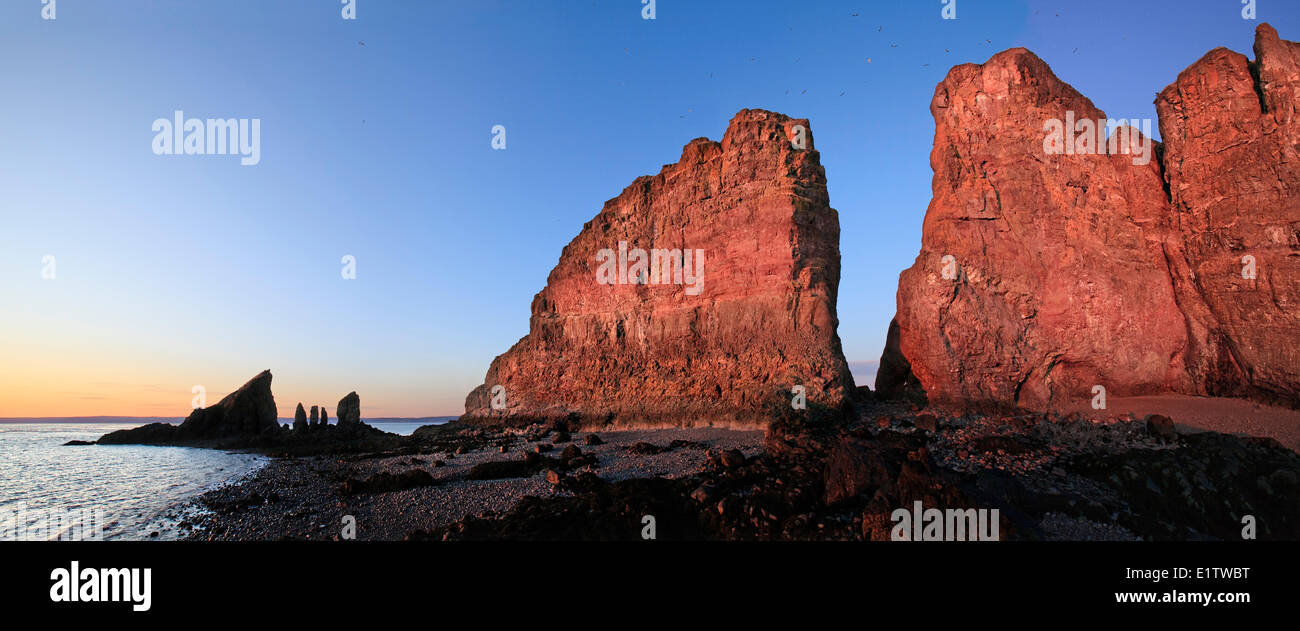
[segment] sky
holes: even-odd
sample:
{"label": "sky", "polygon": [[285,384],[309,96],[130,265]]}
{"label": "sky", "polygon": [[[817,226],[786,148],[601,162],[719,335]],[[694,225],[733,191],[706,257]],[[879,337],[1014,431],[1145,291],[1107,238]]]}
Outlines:
{"label": "sky", "polygon": [[[43,0],[5,0],[0,12],[0,417],[109,415],[185,416],[201,385],[208,405],[269,367],[281,416],[290,416],[296,403],[333,405],[350,390],[360,393],[364,417],[457,415],[494,358],[527,333],[530,303],[569,240],[632,180],[678,160],[683,145],[697,136],[719,139],[737,110],[759,107],[810,120],[841,226],[840,337],[856,378],[869,385],[894,310],[898,274],[915,260],[930,190],[931,96],[952,65],[982,62],[1006,47],[1027,46],[1112,118],[1155,118],[1153,99],[1184,68],[1218,45],[1250,55],[1255,25],[1267,20],[1287,39],[1300,39],[1300,2],[1257,0],[1255,20],[1242,19],[1242,0],[957,1],[956,19],[943,20],[941,0],[753,1],[656,0],[654,20],[643,19],[642,0],[355,0],[355,19],[344,19],[342,0],[55,0],[55,20],[42,19]],[[156,155],[154,123],[179,111],[186,117],[259,120],[259,163],[245,166],[237,155]],[[496,125],[505,127],[505,149],[491,147]],[[344,256],[354,259],[355,278],[344,279]]]}

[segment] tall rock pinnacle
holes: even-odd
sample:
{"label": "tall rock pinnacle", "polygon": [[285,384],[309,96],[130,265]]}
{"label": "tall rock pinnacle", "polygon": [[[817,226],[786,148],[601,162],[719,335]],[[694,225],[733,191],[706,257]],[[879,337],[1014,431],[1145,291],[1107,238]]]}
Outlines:
{"label": "tall rock pinnacle", "polygon": [[686,144],[679,162],[665,166],[658,175],[640,177],[603,208],[565,248],[544,289],[533,299],[529,334],[491,364],[484,383],[466,397],[466,417],[569,419],[587,425],[652,426],[728,425],[763,426],[778,413],[798,412],[791,403],[802,390],[809,416],[839,413],[853,386],[837,334],[836,298],[840,272],[838,215],[829,205],[825,178],[808,121],[760,110],[743,110],[734,117],[720,143],[700,138]]}

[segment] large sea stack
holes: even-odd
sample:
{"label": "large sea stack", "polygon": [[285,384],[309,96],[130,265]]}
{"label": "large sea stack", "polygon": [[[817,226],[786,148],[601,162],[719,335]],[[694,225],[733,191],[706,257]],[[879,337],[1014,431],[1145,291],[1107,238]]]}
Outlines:
{"label": "large sea stack", "polygon": [[[1112,144],[1105,135],[1106,116],[1026,49],[999,52],[985,64],[956,66],[937,88],[930,108],[935,118],[933,199],[924,218],[921,254],[900,278],[896,327],[883,356],[877,388],[888,396],[914,380],[934,403],[1043,409],[1077,406],[1093,397],[1097,385],[1116,395],[1167,393],[1252,396],[1296,404],[1300,399],[1300,222],[1300,131],[1296,118],[1300,49],[1263,24],[1257,30],[1256,60],[1218,48],[1183,72],[1156,100],[1163,147],[1137,132]],[[1050,139],[1054,121],[1075,127],[1064,151]],[[1101,128],[1099,135],[1080,120]]]}
{"label": "large sea stack", "polygon": [[[836,298],[840,272],[838,215],[829,205],[825,176],[808,121],[761,110],[743,110],[733,118],[720,143],[701,138],[687,144],[678,163],[665,166],[658,175],[640,177],[602,209],[564,249],[543,290],[533,298],[529,334],[492,362],[483,384],[467,395],[466,419],[566,420],[578,425],[629,427],[715,425],[759,428],[778,415],[795,413],[813,419],[841,414],[854,387],[837,336]],[[793,409],[797,386],[803,386],[807,410]]]}

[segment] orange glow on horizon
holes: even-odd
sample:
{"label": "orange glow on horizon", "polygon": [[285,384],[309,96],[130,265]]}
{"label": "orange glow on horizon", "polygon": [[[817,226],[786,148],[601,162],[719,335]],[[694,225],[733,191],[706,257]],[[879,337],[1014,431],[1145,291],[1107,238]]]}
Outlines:
{"label": "orange glow on horizon", "polygon": [[[86,363],[57,370],[47,364],[6,362],[0,369],[0,418],[35,418],[105,416],[183,418],[189,414],[197,396],[192,389],[197,385],[204,385],[205,405],[214,405],[256,373],[240,377],[221,377],[214,385],[180,383],[175,375],[162,375],[141,370],[136,374],[129,373],[127,366],[101,367]],[[298,401],[305,406],[322,405],[335,417],[335,406],[340,398],[355,389],[362,398],[363,418],[453,416],[461,413],[463,397],[458,403],[450,396],[436,402],[430,393],[413,393],[397,389],[373,388],[369,397],[363,388],[310,387],[305,384],[283,382],[276,376],[272,386],[280,419],[292,417]]]}

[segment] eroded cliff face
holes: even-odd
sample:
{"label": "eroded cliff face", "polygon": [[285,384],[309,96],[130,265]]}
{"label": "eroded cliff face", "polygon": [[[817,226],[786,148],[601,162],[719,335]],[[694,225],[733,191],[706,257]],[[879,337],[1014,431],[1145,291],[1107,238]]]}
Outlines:
{"label": "eroded cliff face", "polygon": [[1300,45],[1282,40],[1270,25],[1258,27],[1252,63],[1243,55],[1222,48],[1214,50],[1185,70],[1156,99],[1177,240],[1182,248],[1172,260],[1181,301],[1193,306],[1186,311],[1194,345],[1191,373],[1207,394],[1251,396],[1296,404],[1300,390],[1300,119]]}
{"label": "eroded cliff face", "polygon": [[1046,154],[1047,122],[1107,119],[1091,102],[1055,76],[1044,62],[1027,50],[1015,49],[997,54],[984,65],[960,65],[937,87],[931,107],[937,126],[931,158],[934,196],[924,219],[921,254],[900,279],[898,295],[899,350],[933,402],[991,402],[1042,408],[1062,397],[1090,396],[1091,385],[1105,382],[1132,393],[1189,387],[1183,367],[1186,331],[1166,269],[1160,236],[1169,214],[1158,161],[1130,154]]}
{"label": "eroded cliff face", "polygon": [[[563,251],[543,290],[533,299],[529,334],[491,364],[483,384],[467,395],[466,418],[563,419],[582,425],[629,427],[715,425],[760,428],[777,416],[796,412],[811,419],[839,413],[854,388],[837,334],[836,296],[840,272],[838,215],[829,205],[825,176],[808,121],[761,110],[743,110],[734,117],[720,143],[698,138],[685,146],[679,163],[665,166],[658,175],[642,177],[609,202]],[[807,411],[794,410],[795,386],[804,388]]]}
{"label": "eroded cliff face", "polygon": [[[889,394],[910,370],[934,403],[1048,409],[1086,404],[1099,384],[1110,394],[1262,394],[1295,402],[1300,386],[1300,327],[1293,304],[1300,292],[1300,215],[1297,211],[1297,45],[1279,40],[1272,28],[1262,24],[1257,35],[1255,65],[1231,51],[1215,50],[1181,74],[1157,99],[1163,148],[1130,128],[1107,140],[1105,115],[1024,48],[1001,52],[983,65],[956,66],[936,90],[931,109],[937,123],[932,161],[934,196],[924,219],[921,254],[899,279],[897,343],[886,347],[880,374],[893,376],[877,385]],[[1242,279],[1245,254],[1255,256],[1257,279]]]}

